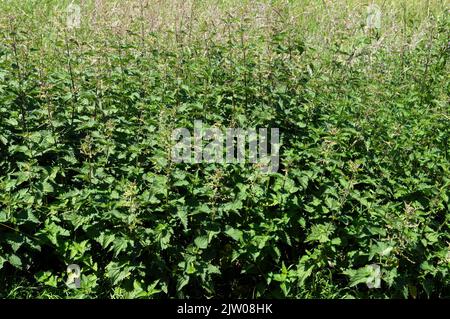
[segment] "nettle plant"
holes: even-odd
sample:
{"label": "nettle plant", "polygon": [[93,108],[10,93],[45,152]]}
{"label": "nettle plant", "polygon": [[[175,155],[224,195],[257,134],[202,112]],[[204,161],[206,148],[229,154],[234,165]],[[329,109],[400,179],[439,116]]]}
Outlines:
{"label": "nettle plant", "polygon": [[[449,19],[447,11],[428,17],[424,38],[413,47],[409,45],[414,24],[404,17],[402,34],[406,45],[396,52],[382,28],[376,32],[358,26],[353,33],[337,24],[320,42],[313,36],[325,26],[293,24],[294,7],[269,3],[257,19],[240,10],[230,10],[219,20],[202,20],[194,13],[170,30],[160,29],[148,30],[147,7],[140,7],[138,18],[117,24],[93,28],[83,16],[77,29],[43,23],[35,6],[21,8],[37,18],[31,21],[12,15],[8,5],[0,18],[0,286],[0,296],[7,298],[191,298],[212,297],[255,298],[416,298],[449,297],[450,267],[449,197],[450,193],[449,130]],[[278,169],[264,173],[258,162],[196,161],[172,161],[173,131],[182,127],[193,133],[195,119],[210,128],[279,128]],[[77,272],[66,273],[68,265],[78,265]],[[78,277],[79,288],[70,284]]]}

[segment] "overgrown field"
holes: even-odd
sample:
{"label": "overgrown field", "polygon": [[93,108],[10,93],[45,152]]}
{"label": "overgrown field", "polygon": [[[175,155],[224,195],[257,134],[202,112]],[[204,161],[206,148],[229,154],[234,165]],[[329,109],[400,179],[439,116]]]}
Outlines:
{"label": "overgrown field", "polygon": [[[73,1],[81,7],[80,28],[67,28],[66,11],[69,1],[43,0],[0,0],[0,298],[334,298],[450,298],[450,67],[450,6],[448,0],[376,0],[381,12],[381,27],[367,26],[367,8],[372,2],[360,0],[288,1],[187,0]],[[218,128],[280,128],[280,167],[277,173],[264,174],[255,164],[177,163],[171,160],[172,130],[182,127],[193,130],[194,119]],[[81,288],[66,286],[68,264],[77,264],[81,269]]]}

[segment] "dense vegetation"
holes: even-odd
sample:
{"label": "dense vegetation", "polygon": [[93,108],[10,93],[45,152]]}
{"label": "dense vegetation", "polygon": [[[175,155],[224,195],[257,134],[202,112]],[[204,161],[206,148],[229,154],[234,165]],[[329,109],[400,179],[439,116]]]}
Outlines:
{"label": "dense vegetation", "polygon": [[[169,297],[310,298],[450,298],[450,125],[449,86],[450,19],[447,1],[378,1],[382,12],[382,28],[366,27],[367,1],[144,1],[84,1],[81,5],[81,28],[67,28],[65,13],[68,1],[4,0],[0,1],[0,298],[165,298]],[[216,127],[276,127],[281,132],[280,167],[278,173],[264,174],[253,164],[174,163],[170,158],[172,131],[179,126],[192,129],[194,118]],[[68,264],[79,264],[82,273],[80,289],[66,287]],[[370,289],[367,284],[374,275],[373,264],[380,267],[381,287]]]}

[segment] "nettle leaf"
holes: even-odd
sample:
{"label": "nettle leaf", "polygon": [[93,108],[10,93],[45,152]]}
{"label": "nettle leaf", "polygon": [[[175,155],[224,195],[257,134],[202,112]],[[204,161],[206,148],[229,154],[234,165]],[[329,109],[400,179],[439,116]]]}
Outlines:
{"label": "nettle leaf", "polygon": [[38,282],[51,287],[56,288],[58,285],[58,277],[50,272],[48,271],[44,272],[39,272],[39,273],[35,275],[35,277]]}
{"label": "nettle leaf", "polygon": [[342,241],[341,239],[337,237],[338,238],[334,238],[331,240],[331,244],[334,245],[338,246],[341,245]]}
{"label": "nettle leaf", "polygon": [[106,232],[102,232],[96,239],[96,240],[102,247],[106,249],[115,239],[115,235],[113,234],[109,234]]}
{"label": "nettle leaf", "polygon": [[[41,223],[37,217],[33,212],[32,208],[28,208],[23,214],[23,223],[30,223],[39,224]],[[18,215],[18,224],[22,224],[22,215],[21,213],[20,218]]]}
{"label": "nettle leaf", "polygon": [[45,225],[45,228],[38,232],[38,235],[41,235],[50,240],[53,245],[58,246],[60,246],[59,245],[58,241],[60,237],[65,237],[70,236],[70,232],[67,230],[63,228],[54,222],[50,222]]}
{"label": "nettle leaf", "polygon": [[340,206],[340,203],[336,200],[330,197],[326,197],[325,199],[325,203],[330,210],[335,211],[339,210]]}
{"label": "nettle leaf", "polygon": [[112,245],[111,248],[114,252],[114,256],[117,257],[121,252],[126,251],[129,246],[130,246],[130,250],[132,246],[133,248],[134,242],[134,241],[124,237],[116,237],[114,240]]}
{"label": "nettle leaf", "polygon": [[12,234],[8,234],[4,237],[6,238],[6,243],[8,243],[14,252],[17,252],[22,245],[23,244],[25,243],[25,237],[18,233],[10,233]]}
{"label": "nettle leaf", "polygon": [[310,277],[313,272],[314,268],[314,265],[308,265],[309,260],[310,261],[308,256],[302,256],[297,266],[297,274],[299,282],[299,286],[303,286],[305,285],[305,281]]}
{"label": "nettle leaf", "polygon": [[3,211],[0,211],[0,222],[4,222],[8,221],[8,217],[7,212]]}
{"label": "nettle leaf", "polygon": [[12,255],[9,255],[8,260],[11,265],[19,269],[22,269],[22,263],[21,258],[14,254],[10,254]]}
{"label": "nettle leaf", "polygon": [[323,243],[328,242],[335,229],[335,226],[330,223],[326,223],[326,224],[313,225],[309,234],[306,239],[306,242],[310,242],[317,241],[321,243]]}
{"label": "nettle leaf", "polygon": [[158,241],[162,250],[167,249],[169,246],[171,238],[173,234],[173,229],[167,224],[159,224],[156,228],[154,232],[156,241]]}
{"label": "nettle leaf", "polygon": [[10,125],[12,126],[16,126],[20,123],[14,118],[10,118],[8,119],[4,119],[4,121],[5,123]]}
{"label": "nettle leaf", "polygon": [[187,230],[188,224],[188,214],[186,208],[178,208],[177,211],[177,216],[182,224],[185,230]]}
{"label": "nettle leaf", "polygon": [[383,256],[387,256],[391,253],[394,248],[391,244],[384,242],[379,242],[375,245],[372,245],[370,251],[369,256],[369,260],[372,260],[375,255]]}
{"label": "nettle leaf", "polygon": [[53,187],[49,182],[45,181],[46,182],[43,182],[42,186],[44,194],[51,193],[55,190],[54,189]]}
{"label": "nettle leaf", "polygon": [[439,240],[439,233],[435,232],[429,232],[425,234],[425,238],[427,239],[430,244],[433,244],[438,242]]}
{"label": "nettle leaf", "polygon": [[221,274],[221,272],[219,268],[219,267],[216,266],[211,264],[208,264],[207,268],[205,269],[207,269],[207,273],[210,274]]}
{"label": "nettle leaf", "polygon": [[84,227],[88,226],[93,218],[94,217],[90,215],[84,216],[81,212],[77,211],[77,212],[68,213],[64,216],[66,220],[70,221],[74,228],[75,229],[77,229],[82,226]]}
{"label": "nettle leaf", "polygon": [[128,262],[111,262],[106,266],[105,270],[106,272],[106,276],[111,280],[113,285],[116,285],[125,279],[130,277],[132,273],[132,271],[137,267],[131,266],[130,266]]}
{"label": "nettle leaf", "polygon": [[291,194],[296,192],[300,189],[295,186],[295,182],[292,179],[286,178],[284,180],[284,190]]}
{"label": "nettle leaf", "polygon": [[182,291],[182,290],[189,282],[190,277],[186,275],[182,275],[184,276],[179,277],[177,281],[177,291]]}
{"label": "nettle leaf", "polygon": [[232,212],[240,214],[239,213],[239,211],[243,208],[243,204],[242,201],[238,200],[235,200],[237,201],[227,203],[222,205],[220,209],[224,212]]}
{"label": "nettle leaf", "polygon": [[349,276],[350,280],[350,287],[352,287],[362,283],[367,284],[369,287],[372,286],[375,288],[379,288],[380,283],[381,275],[379,268],[372,265],[367,265],[367,266],[354,270],[352,269],[344,271],[345,275]]}
{"label": "nettle leaf", "polygon": [[90,245],[88,240],[84,240],[84,241],[77,243],[79,242],[71,242],[69,246],[70,256],[69,254],[69,259],[71,260],[75,260],[82,259],[83,257],[90,248]]}
{"label": "nettle leaf", "polygon": [[243,232],[240,230],[233,228],[227,225],[225,233],[232,238],[237,241],[242,241],[243,237]]}
{"label": "nettle leaf", "polygon": [[398,276],[398,272],[396,268],[392,268],[394,269],[387,270],[383,270],[383,274],[382,276],[383,280],[387,283],[389,287],[393,286]]}
{"label": "nettle leaf", "polygon": [[195,238],[194,242],[197,247],[201,249],[206,249],[209,243],[209,239],[208,236],[200,236]]}

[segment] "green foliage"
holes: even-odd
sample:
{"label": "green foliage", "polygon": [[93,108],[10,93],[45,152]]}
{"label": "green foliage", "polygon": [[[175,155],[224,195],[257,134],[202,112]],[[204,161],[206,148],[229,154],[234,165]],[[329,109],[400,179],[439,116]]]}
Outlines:
{"label": "green foliage", "polygon": [[[0,50],[0,286],[0,298],[165,298],[169,297],[298,298],[417,298],[450,297],[450,152],[448,12],[433,19],[434,27],[427,42],[397,53],[381,47],[367,55],[355,53],[372,49],[378,35],[341,36],[319,53],[294,26],[283,20],[272,27],[265,37],[249,37],[244,20],[223,22],[235,30],[220,40],[206,40],[179,33],[174,47],[166,46],[164,34],[110,33],[80,40],[74,30],[54,40],[50,49],[41,43],[39,31],[27,30],[21,21],[2,19]],[[176,164],[170,161],[172,129],[180,127],[192,128],[194,118],[215,127],[280,127],[282,145],[279,172],[265,175],[254,164]],[[68,264],[78,264],[81,269],[81,288],[72,290],[66,285]],[[380,266],[380,288],[370,290],[366,284],[375,280],[372,264]]]}

